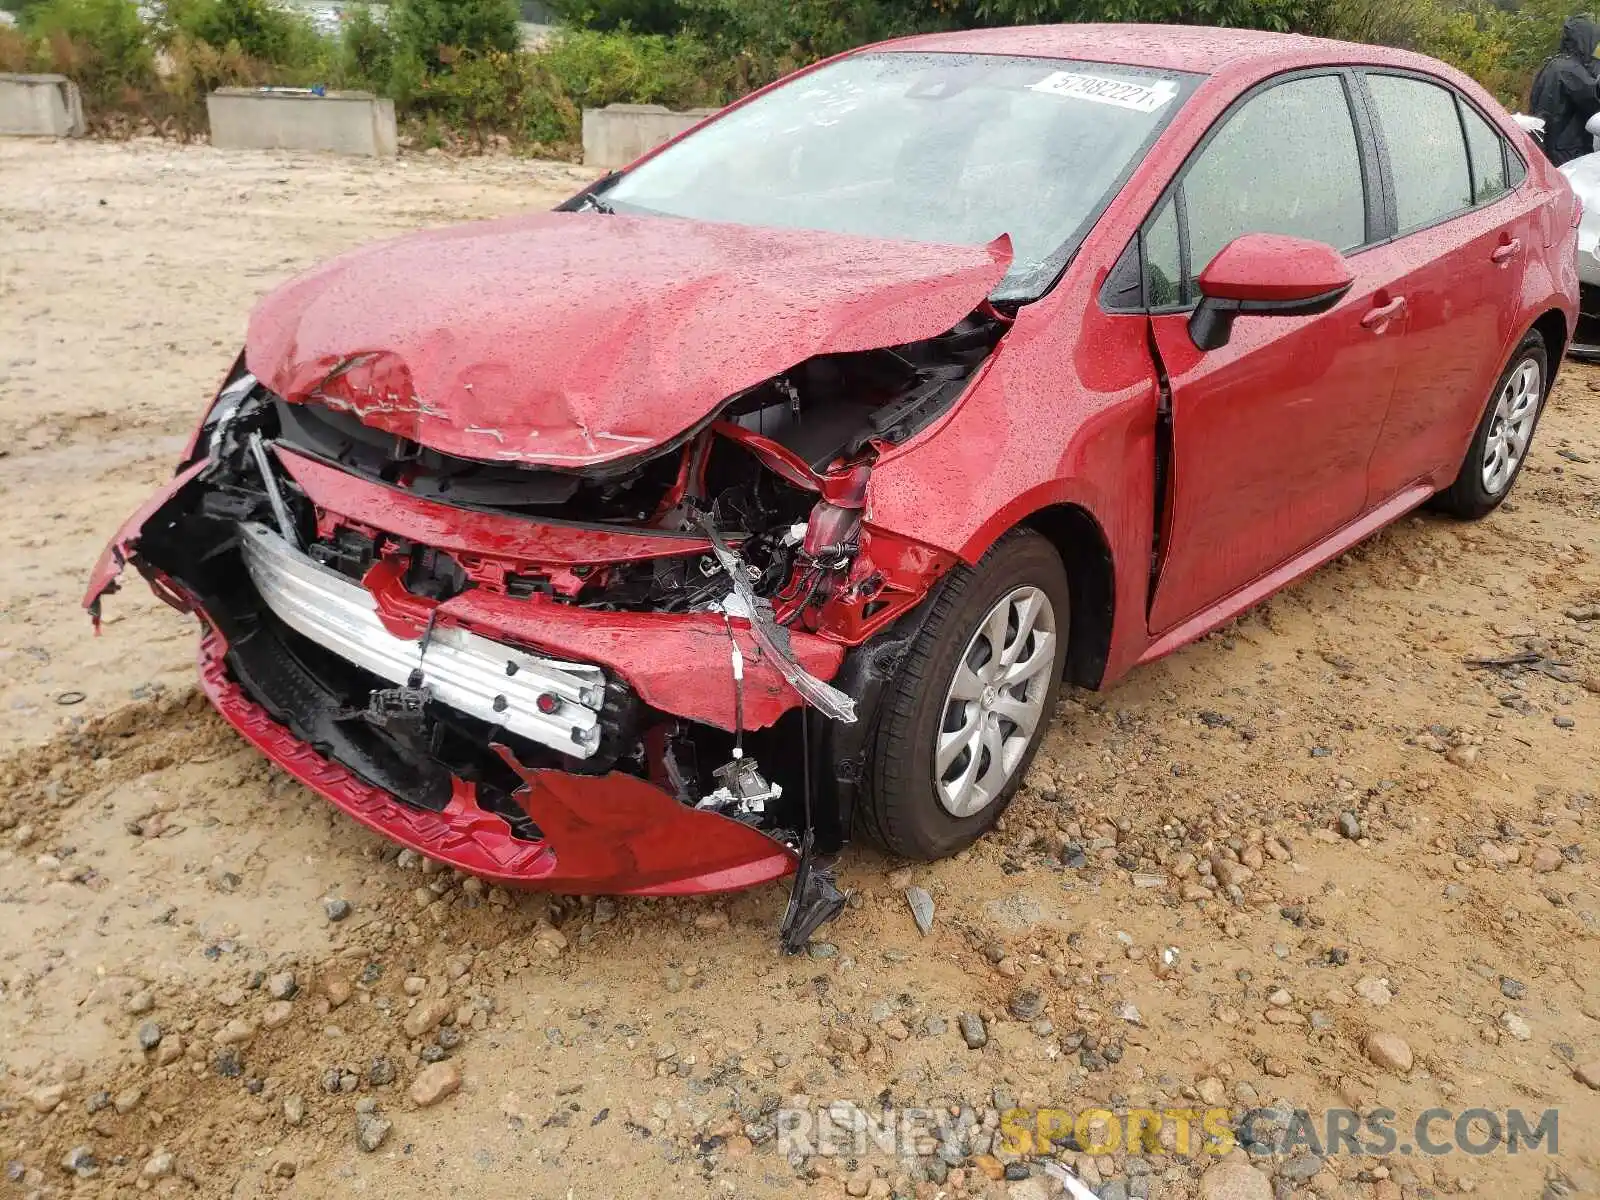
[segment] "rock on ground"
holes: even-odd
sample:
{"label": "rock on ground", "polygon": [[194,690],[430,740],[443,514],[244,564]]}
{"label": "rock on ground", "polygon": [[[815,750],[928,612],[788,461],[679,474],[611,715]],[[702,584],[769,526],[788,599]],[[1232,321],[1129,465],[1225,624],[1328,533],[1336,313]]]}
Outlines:
{"label": "rock on ground", "polygon": [[1201,1178],[1198,1200],[1273,1200],[1274,1193],[1270,1180],[1252,1166],[1239,1163],[1221,1163],[1209,1168]]}
{"label": "rock on ground", "polygon": [[458,1091],[462,1082],[459,1068],[453,1060],[446,1060],[425,1067],[414,1079],[409,1091],[412,1101],[420,1107],[431,1107]]}
{"label": "rock on ground", "polygon": [[1363,1048],[1367,1058],[1379,1067],[1402,1074],[1409,1073],[1415,1063],[1412,1049],[1404,1039],[1392,1033],[1375,1030],[1366,1037]]}

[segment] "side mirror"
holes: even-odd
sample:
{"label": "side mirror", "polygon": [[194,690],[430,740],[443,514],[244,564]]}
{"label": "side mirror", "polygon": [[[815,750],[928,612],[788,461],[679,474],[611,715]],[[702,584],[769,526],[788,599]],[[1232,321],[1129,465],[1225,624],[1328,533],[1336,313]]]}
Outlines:
{"label": "side mirror", "polygon": [[1188,324],[1191,337],[1198,350],[1209,351],[1228,344],[1234,319],[1240,315],[1308,316],[1328,311],[1350,290],[1354,278],[1343,256],[1326,244],[1284,235],[1253,233],[1239,237],[1224,247],[1203,270],[1197,281],[1201,299]]}

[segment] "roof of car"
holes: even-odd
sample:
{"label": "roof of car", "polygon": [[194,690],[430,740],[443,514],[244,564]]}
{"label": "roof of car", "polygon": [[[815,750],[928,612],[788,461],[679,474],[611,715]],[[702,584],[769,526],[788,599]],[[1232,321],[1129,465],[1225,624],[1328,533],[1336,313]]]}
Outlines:
{"label": "roof of car", "polygon": [[874,49],[917,50],[998,54],[1096,61],[1209,74],[1253,60],[1256,64],[1287,67],[1307,62],[1347,62],[1419,66],[1429,62],[1421,56],[1381,47],[1289,34],[1231,28],[1137,24],[1062,24],[969,30],[914,36],[887,43]]}

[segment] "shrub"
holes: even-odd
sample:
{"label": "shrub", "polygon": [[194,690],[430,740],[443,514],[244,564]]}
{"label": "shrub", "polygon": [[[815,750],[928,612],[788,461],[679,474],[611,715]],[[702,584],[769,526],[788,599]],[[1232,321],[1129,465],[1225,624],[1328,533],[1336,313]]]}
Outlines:
{"label": "shrub", "polygon": [[519,13],[515,0],[396,0],[390,10],[390,21],[400,47],[434,72],[442,71],[458,53],[480,56],[492,51],[511,54],[520,44]]}
{"label": "shrub", "polygon": [[1506,104],[1515,108],[1531,79],[1531,72],[1520,67],[1509,36],[1511,31],[1501,12],[1492,10],[1476,13],[1469,10],[1450,11],[1439,5],[1427,5],[1411,42],[1405,44],[1447,62],[1473,77]]}
{"label": "shrub", "polygon": [[306,18],[279,7],[271,0],[167,0],[160,34],[167,42],[180,37],[192,43],[202,43],[220,51],[232,47],[258,62],[284,67],[310,70],[326,64],[327,47]]}
{"label": "shrub", "polygon": [[1420,51],[1458,67],[1512,108],[1522,104],[1533,72],[1543,58],[1554,51],[1565,9],[1555,10],[1547,0],[1512,11],[1485,0],[1324,0],[1307,31],[1348,40],[1389,45]]}
{"label": "shrub", "polygon": [[398,107],[404,108],[425,86],[429,77],[426,63],[414,53],[397,44],[386,86],[378,90],[393,99]]}
{"label": "shrub", "polygon": [[51,64],[44,46],[18,29],[7,26],[0,26],[0,72],[17,73],[33,73],[47,69]]}
{"label": "shrub", "polygon": [[413,135],[429,146],[504,137],[518,147],[565,154],[580,140],[580,108],[625,101],[682,106],[719,105],[820,57],[880,38],[934,29],[1033,21],[1086,20],[1182,21],[1294,30],[1418,49],[1461,67],[1509,105],[1523,103],[1532,73],[1555,47],[1570,0],[931,0],[548,0],[564,18],[575,24],[538,51],[520,51],[517,0],[394,0],[387,22],[366,7],[350,9],[338,39],[321,39],[307,21],[277,6],[280,0],[147,0],[159,13],[153,28],[141,23],[133,0],[0,0],[0,7],[21,13],[21,29],[0,28],[0,71],[62,70],[80,83],[92,128],[117,132],[146,126],[184,137],[204,131],[204,95],[218,86],[331,82],[391,96]]}
{"label": "shrub", "polygon": [[340,33],[337,60],[337,80],[341,86],[361,88],[389,95],[391,79],[395,72],[397,40],[386,24],[375,17],[371,9],[363,5],[347,11]]}
{"label": "shrub", "polygon": [[[40,4],[42,0],[0,0],[0,11],[11,13],[18,23],[25,26],[28,22],[30,12]],[[13,29],[9,24],[0,22],[0,30]]]}
{"label": "shrub", "polygon": [[269,82],[284,82],[282,70],[249,56],[235,44],[219,47],[178,34],[170,38],[164,52],[163,76],[158,87],[141,97],[136,112],[165,134],[185,139],[203,137],[208,131],[205,96],[220,87],[255,86]]}
{"label": "shrub", "polygon": [[670,34],[678,32],[685,23],[685,12],[680,0],[550,0],[548,7],[556,17],[569,26],[605,31],[627,30],[642,34]]}
{"label": "shrub", "polygon": [[490,51],[459,56],[447,73],[424,80],[412,99],[411,110],[418,118],[462,130],[481,146],[493,134],[503,135],[516,144],[566,153],[581,139],[580,112],[564,95],[537,55]]}
{"label": "shrub", "polygon": [[26,32],[45,40],[49,48],[50,67],[74,78],[90,104],[116,103],[125,92],[140,92],[155,82],[154,54],[132,0],[49,0],[28,10]]}
{"label": "shrub", "polygon": [[559,35],[537,56],[563,92],[579,108],[623,102],[658,103],[681,108],[725,103],[741,90],[727,62],[719,62],[710,47],[692,36],[669,37],[614,32],[572,31]]}
{"label": "shrub", "polygon": [[978,0],[977,12],[982,24],[1010,24],[1069,21],[1153,22],[1245,27],[1283,31],[1303,29],[1316,15],[1316,0]]}

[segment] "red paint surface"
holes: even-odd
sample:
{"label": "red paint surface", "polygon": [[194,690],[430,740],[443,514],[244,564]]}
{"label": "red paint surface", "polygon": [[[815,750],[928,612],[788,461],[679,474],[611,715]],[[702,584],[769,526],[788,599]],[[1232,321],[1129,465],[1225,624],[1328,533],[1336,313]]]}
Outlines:
{"label": "red paint surface", "polygon": [[689,809],[658,788],[631,776],[580,777],[557,772],[519,770],[528,782],[515,795],[545,836],[539,843],[515,839],[503,819],[477,806],[473,785],[458,780],[446,809],[438,814],[410,807],[322,756],[274,721],[228,677],[223,660],[226,647],[219,634],[207,629],[201,640],[200,669],[202,688],[223,717],[278,766],[362,824],[388,838],[471,875],[515,887],[580,894],[686,895],[742,889],[781,878],[794,868],[790,851],[749,827],[717,815]]}
{"label": "red paint surface", "polygon": [[431,622],[438,601],[411,594],[403,585],[408,562],[397,557],[385,557],[373,563],[364,574],[361,582],[373,599],[379,621],[391,636],[405,640],[420,640]]}
{"label": "red paint surface", "polygon": [[1197,279],[1199,290],[1206,297],[1243,301],[1275,301],[1309,299],[1331,292],[1352,283],[1352,274],[1339,252],[1324,244],[1282,235],[1255,234],[1242,237],[1229,244],[1202,270]]}
{"label": "red paint surface", "polygon": [[567,566],[629,561],[703,552],[710,548],[704,537],[598,528],[467,509],[415,496],[404,490],[368,481],[279,445],[274,447],[279,460],[318,508],[425,546],[447,551],[504,558],[539,566]]}
{"label": "red paint surface", "polygon": [[[1086,239],[1055,290],[1021,310],[991,362],[952,411],[905,444],[885,451],[869,483],[866,518],[872,525],[975,561],[1007,530],[1052,506],[1073,505],[1093,517],[1114,563],[1114,625],[1102,686],[1116,680],[1158,644],[1164,652],[1237,611],[1255,585],[1368,513],[1382,511],[1418,479],[1441,487],[1453,479],[1491,385],[1515,338],[1547,311],[1575,320],[1576,290],[1569,237],[1571,189],[1482,87],[1452,68],[1411,52],[1236,30],[1064,25],[934,34],[894,43],[892,49],[1056,56],[1209,72]],[[1105,313],[1098,298],[1105,277],[1191,153],[1239,94],[1276,74],[1326,63],[1365,63],[1423,72],[1450,84],[1486,113],[1527,162],[1528,178],[1513,194],[1470,214],[1346,257],[1356,284],[1333,313],[1317,317],[1240,317],[1230,346],[1206,356],[1192,349],[1184,314],[1154,318]],[[1149,569],[1154,529],[1154,422],[1158,391],[1148,347],[1152,322],[1174,387],[1175,459],[1167,557],[1150,617]],[[1521,236],[1527,262],[1520,287],[1511,269],[1488,263],[1492,243],[1451,261],[1445,247],[1477,241],[1479,225]],[[1431,270],[1426,298],[1407,294],[1407,312],[1376,337],[1359,319]],[[1397,355],[1418,310],[1426,313],[1425,342]],[[1517,233],[1532,212],[1545,232]],[[1415,420],[1414,397],[1428,415]]]}
{"label": "red paint surface", "polygon": [[[515,795],[555,849],[558,870],[570,879],[583,881],[585,891],[622,891],[632,894],[663,894],[745,887],[783,877],[794,865],[791,852],[752,828],[723,817],[685,807],[665,791],[641,779],[616,772],[599,779],[525,767],[502,745],[496,751],[526,782]],[[678,886],[685,878],[696,883],[692,889]]]}
{"label": "red paint surface", "polygon": [[1435,489],[1425,483],[1410,488],[1360,517],[1334,535],[1246,585],[1223,603],[1213,606],[1192,619],[1172,629],[1149,644],[1140,659],[1140,663],[1154,661],[1218,628],[1239,612],[1248,609],[1342,553],[1426,501]]}
{"label": "red paint surface", "polygon": [[[599,664],[623,677],[649,705],[687,719],[729,730],[735,729],[735,694],[728,626],[719,614],[612,613],[579,608],[538,597],[519,599],[479,589],[465,592],[438,606],[438,616],[490,637],[522,643],[556,657]],[[730,624],[744,656],[744,720],[746,729],[764,728],[801,703],[800,697],[757,647],[744,620],[735,617]],[[843,660],[844,646],[803,630],[791,630],[791,647],[799,664],[820,680],[832,680]]]}
{"label": "red paint surface", "polygon": [[1351,256],[1356,281],[1348,294],[1329,312],[1311,317],[1258,317],[1237,319],[1229,344],[1207,353],[1194,348],[1187,314],[1155,316],[1155,335],[1172,385],[1175,463],[1171,537],[1150,614],[1150,630],[1162,633],[1356,519],[1367,503],[1367,465],[1377,444],[1399,367],[1398,340],[1362,327],[1361,317],[1389,302],[1394,281],[1387,254]]}
{"label": "red paint surface", "polygon": [[246,354],[250,370],[277,394],[293,402],[312,399],[356,414],[364,423],[452,454],[574,468],[637,455],[690,430],[736,393],[817,354],[871,349],[934,336],[948,329],[982,302],[1010,267],[1011,249],[1005,237],[986,247],[937,246],[824,233],[554,211],[426,232],[353,251],[283,286],[259,303],[250,320]]}
{"label": "red paint surface", "polygon": [[[1491,205],[1400,239],[1381,252],[1392,259],[1394,295],[1405,298],[1405,321],[1390,333],[1398,360],[1395,388],[1369,468],[1368,505],[1381,503],[1428,472],[1441,487],[1451,483],[1495,383],[1516,342],[1528,328],[1521,281],[1531,254],[1550,261],[1562,256],[1576,266],[1576,251],[1543,250],[1537,225],[1547,194],[1525,188]],[[1519,237],[1527,251],[1502,265],[1492,259],[1502,242]]]}

